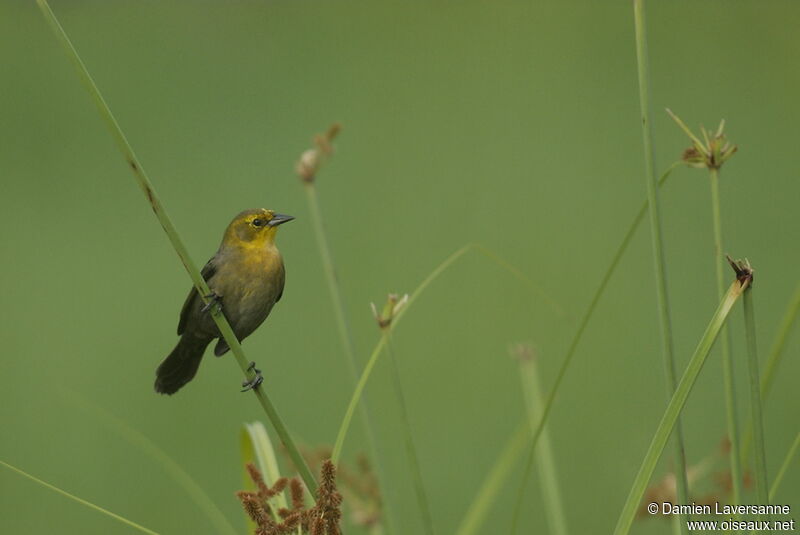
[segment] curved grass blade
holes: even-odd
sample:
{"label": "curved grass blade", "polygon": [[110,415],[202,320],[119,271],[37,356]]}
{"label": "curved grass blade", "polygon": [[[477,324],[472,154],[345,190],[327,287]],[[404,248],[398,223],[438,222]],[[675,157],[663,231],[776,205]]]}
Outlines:
{"label": "curved grass blade", "polygon": [[100,407],[84,399],[74,392],[65,391],[66,396],[72,399],[79,407],[96,417],[104,425],[118,434],[127,442],[155,460],[168,476],[176,482],[207,516],[209,521],[215,528],[218,533],[225,533],[229,535],[239,535],[216,504],[190,474],[183,469],[177,462],[155,443],[142,433],[120,418]]}
{"label": "curved grass blade", "polygon": [[[550,533],[554,535],[568,535],[568,529],[554,457],[548,429],[544,425],[540,439],[541,443],[536,455],[541,484],[541,492],[545,506],[545,515],[550,529]],[[540,416],[543,396],[540,381],[538,368],[533,354],[529,351],[525,353],[518,354],[523,391],[531,429],[533,432]]]}
{"label": "curved grass blade", "polygon": [[[409,309],[430,284],[458,260],[471,250],[479,251],[485,256],[512,273],[525,283],[535,292],[550,302],[556,312],[563,310],[555,301],[548,297],[523,272],[483,245],[469,242],[454,252],[435,268],[419,285],[410,295],[408,300],[395,316],[387,329],[389,333],[393,331]],[[378,357],[386,345],[386,338],[381,336],[373,350],[363,370],[347,408],[334,445],[332,456],[332,463],[338,464],[345,438],[349,429],[355,410],[363,394],[364,389],[373,369]]]}
{"label": "curved grass blade", "polygon": [[412,434],[410,420],[396,357],[388,330],[384,330],[384,335],[387,340],[386,345],[388,352],[394,386],[402,421],[401,425],[408,459],[411,469],[412,479],[425,533],[431,535],[435,534],[433,520],[423,478],[419,460]]}
{"label": "curved grass blade", "polygon": [[754,437],[754,446],[755,461],[753,466],[756,486],[756,494],[759,504],[768,505],[769,497],[769,490],[766,463],[765,442],[764,435],[759,372],[757,346],[755,331],[755,317],[752,293],[752,288],[744,293],[743,301],[746,341],[748,360],[750,395],[750,418],[753,423]]}
{"label": "curved grass blade", "polygon": [[99,506],[93,503],[78,497],[38,478],[12,465],[0,460],[0,464],[22,476],[29,479],[42,486],[89,508],[99,512],[140,531],[152,535],[159,535],[158,533]]}
{"label": "curved grass blade", "polygon": [[800,448],[800,433],[799,431],[792,445],[789,449],[785,458],[774,480],[769,492],[769,499],[771,503],[774,500],[778,489],[795,456]]}
{"label": "curved grass blade", "polygon": [[633,522],[638,508],[651,477],[673,429],[712,347],[733,306],[749,284],[750,278],[741,281],[737,280],[732,283],[711,319],[687,366],[667,407],[659,424],[624,505],[613,535],[627,535]]}

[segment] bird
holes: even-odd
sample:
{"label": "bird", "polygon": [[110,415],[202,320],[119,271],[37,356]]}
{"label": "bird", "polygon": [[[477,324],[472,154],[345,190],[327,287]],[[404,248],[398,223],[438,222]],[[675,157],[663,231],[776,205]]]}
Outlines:
{"label": "bird", "polygon": [[[218,357],[229,351],[229,346],[220,333],[210,313],[211,306],[219,306],[239,341],[244,340],[268,317],[273,307],[282,297],[285,281],[285,270],[282,257],[275,243],[276,234],[279,226],[295,218],[263,208],[246,210],[238,214],[227,227],[218,250],[202,269],[201,274],[211,290],[208,306],[204,304],[196,288],[192,288],[182,307],[177,332],[180,338],[176,346],[156,369],[155,392],[172,395],[194,378],[207,347],[214,339],[218,339],[213,352]],[[259,383],[250,383],[251,387]]]}

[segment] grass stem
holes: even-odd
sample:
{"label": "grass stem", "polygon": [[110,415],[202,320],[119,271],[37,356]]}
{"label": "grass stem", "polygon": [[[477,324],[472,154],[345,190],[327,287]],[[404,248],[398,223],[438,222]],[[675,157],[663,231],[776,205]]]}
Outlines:
{"label": "grass stem", "polygon": [[[37,0],[40,9],[69,57],[102,116],[154,213],[192,280],[203,301],[208,302],[206,296],[212,294],[193,261],[157,195],[148,177],[107,104],[77,52],[49,6],[47,0]],[[266,414],[286,448],[300,475],[312,495],[315,495],[317,486],[315,480],[272,402],[261,386],[252,389]],[[255,376],[254,371],[249,371],[249,362],[246,358],[239,342],[224,316],[217,307],[211,307],[212,316],[222,335],[228,344],[242,371],[249,380]]]}
{"label": "grass stem", "polygon": [[352,375],[354,382],[357,377],[357,366],[354,345],[344,308],[343,300],[337,278],[336,271],[329,243],[327,238],[323,219],[314,182],[305,182],[304,186],[319,251],[336,321],[340,341],[346,357],[348,369]]}
{"label": "grass stem", "polygon": [[385,328],[383,335],[386,339],[386,346],[389,357],[392,379],[401,415],[401,425],[409,463],[416,496],[422,517],[424,533],[431,535],[435,534],[432,516],[423,480],[422,472],[413,438],[408,410],[400,376],[397,360],[391,340],[391,333]]}
{"label": "grass stem", "polygon": [[765,367],[764,373],[761,379],[761,394],[762,400],[766,399],[770,390],[776,369],[792,328],[800,310],[800,284],[798,284],[793,295],[792,299],[782,320],[778,332],[770,350]]}
{"label": "grass stem", "polygon": [[[729,446],[729,457],[732,485],[732,495],[731,500],[734,505],[739,505],[742,494],[742,470],[740,452],[740,438],[738,430],[738,413],[736,400],[734,364],[732,352],[732,332],[725,326],[722,331],[720,344],[722,356],[724,391],[725,389],[726,412]],[[723,272],[724,265],[719,186],[719,169],[710,167],[709,171],[714,241],[714,258],[716,278],[718,293],[717,298],[721,299],[725,291],[725,284]]]}
{"label": "grass stem", "polygon": [[755,480],[756,494],[759,505],[767,505],[769,501],[769,489],[767,476],[765,446],[761,405],[761,397],[757,345],[755,329],[755,315],[751,288],[745,294],[743,299],[744,309],[746,342],[748,357],[751,415],[754,433],[754,450],[755,458],[753,467]]}
{"label": "grass stem", "polygon": [[[654,268],[655,269],[658,307],[661,331],[662,350],[665,372],[667,397],[672,397],[676,388],[676,370],[673,352],[673,343],[665,261],[658,191],[655,170],[655,159],[650,118],[649,85],[649,73],[644,0],[634,0],[634,11],[638,78],[645,166],[645,171],[649,209]],[[674,443],[674,453],[677,499],[680,504],[688,504],[688,485],[682,427],[679,419],[675,422]],[[682,533],[687,534],[686,515],[678,515]]]}
{"label": "grass stem", "polygon": [[[340,340],[346,359],[353,386],[358,384],[358,376],[354,343],[345,312],[345,307],[337,277],[331,249],[326,235],[324,222],[319,204],[315,181],[305,181],[304,186],[325,277],[330,295]],[[381,469],[374,435],[368,411],[365,405],[359,405],[359,414],[366,438],[369,456],[374,462],[379,474],[378,485],[385,490],[386,482]],[[391,528],[393,521],[393,516],[387,507],[385,511],[387,523],[390,533],[395,531]]]}
{"label": "grass stem", "polygon": [[[540,474],[541,492],[545,505],[545,514],[550,528],[549,533],[556,535],[568,535],[568,531],[555,460],[547,427],[542,429],[541,443],[536,455],[536,459]],[[519,354],[521,380],[531,431],[534,431],[540,417],[543,398],[538,369],[533,353],[526,355]]]}
{"label": "grass stem", "polygon": [[[800,284],[798,284],[788,307],[782,319],[781,323],[770,350],[761,380],[761,396],[762,406],[766,401],[770,391],[775,372],[783,354],[783,350],[787,342],[793,326],[800,310]],[[741,455],[741,462],[744,467],[748,467],[750,449],[752,445],[753,433],[753,421],[749,419],[742,442]]]}

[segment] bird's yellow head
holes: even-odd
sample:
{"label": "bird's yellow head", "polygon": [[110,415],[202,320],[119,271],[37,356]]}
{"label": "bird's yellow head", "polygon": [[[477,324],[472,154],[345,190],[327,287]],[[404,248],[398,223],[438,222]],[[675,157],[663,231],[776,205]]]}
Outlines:
{"label": "bird's yellow head", "polygon": [[223,241],[223,245],[238,245],[248,247],[260,247],[274,243],[278,226],[294,219],[295,217],[276,213],[272,210],[262,209],[245,210],[234,218],[227,228]]}

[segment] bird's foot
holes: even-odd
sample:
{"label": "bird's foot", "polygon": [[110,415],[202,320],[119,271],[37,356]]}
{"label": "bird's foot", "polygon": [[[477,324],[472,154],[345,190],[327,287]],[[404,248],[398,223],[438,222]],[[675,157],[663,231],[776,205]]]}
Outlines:
{"label": "bird's foot", "polygon": [[252,371],[256,374],[253,378],[242,382],[242,386],[244,387],[240,392],[245,392],[249,390],[253,389],[259,386],[263,381],[263,377],[260,370],[255,367],[255,362],[250,362],[249,366],[247,370],[248,372]]}
{"label": "bird's foot", "polygon": [[215,305],[218,311],[222,311],[222,305],[221,301],[222,295],[217,294],[213,289],[210,294],[203,297],[209,301],[201,308],[201,312],[205,313],[211,310]]}

